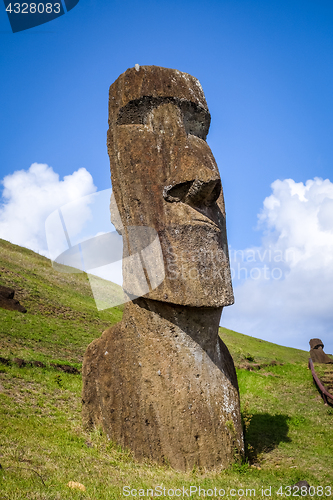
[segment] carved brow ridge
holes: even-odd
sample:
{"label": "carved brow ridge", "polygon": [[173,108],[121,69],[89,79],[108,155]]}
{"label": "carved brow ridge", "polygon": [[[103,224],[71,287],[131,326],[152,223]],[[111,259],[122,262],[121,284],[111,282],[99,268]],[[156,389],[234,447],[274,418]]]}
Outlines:
{"label": "carved brow ridge", "polygon": [[133,100],[129,102],[123,107],[119,111],[116,123],[117,125],[140,124],[145,124],[147,115],[155,108],[156,108],[162,104],[171,103],[179,107],[183,114],[185,130],[187,134],[191,134],[205,140],[208,133],[211,118],[209,112],[195,103],[186,100],[182,100],[175,97],[161,97],[153,98],[148,96],[144,96],[139,99]]}

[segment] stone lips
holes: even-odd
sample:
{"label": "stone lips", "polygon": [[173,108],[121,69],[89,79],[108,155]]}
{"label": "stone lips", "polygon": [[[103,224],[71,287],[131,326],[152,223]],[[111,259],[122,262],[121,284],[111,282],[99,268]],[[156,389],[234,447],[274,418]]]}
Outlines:
{"label": "stone lips", "polygon": [[[213,155],[205,140],[209,128],[210,116],[200,84],[195,78],[175,70],[152,66],[127,70],[110,88],[108,145],[113,193],[111,200],[111,219],[124,241],[123,268],[124,290],[129,294],[140,287],[140,279],[147,279],[149,293],[126,304],[122,322],[107,330],[86,349],[83,365],[83,421],[87,427],[101,426],[110,439],[132,450],[138,460],[151,459],[159,463],[166,463],[177,469],[189,470],[196,466],[212,469],[227,466],[244,453],[238,387],[234,365],[227,348],[218,336],[219,322],[223,307],[233,303],[225,219],[225,209],[220,175]],[[146,265],[141,250],[150,242],[132,230],[141,226],[154,229],[158,235],[165,273],[165,280],[154,289],[150,266]],[[146,275],[138,277],[135,262],[130,256],[138,256]],[[152,251],[148,261],[154,262],[155,255]]]}

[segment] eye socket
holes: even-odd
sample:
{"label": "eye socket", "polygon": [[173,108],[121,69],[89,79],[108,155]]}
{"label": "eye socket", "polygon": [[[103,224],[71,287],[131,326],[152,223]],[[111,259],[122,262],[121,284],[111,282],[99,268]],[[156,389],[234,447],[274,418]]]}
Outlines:
{"label": "eye socket", "polygon": [[146,115],[154,108],[158,106],[155,99],[148,97],[143,97],[137,100],[133,100],[127,103],[124,107],[120,108],[117,119],[116,124],[117,125],[140,124],[144,124]]}
{"label": "eye socket", "polygon": [[187,134],[194,135],[204,140],[206,140],[210,124],[210,115],[208,111],[189,101],[182,101],[173,97],[168,97],[154,98],[147,96],[140,99],[131,101],[119,110],[116,126],[117,125],[140,124],[145,125],[147,115],[155,108],[163,104],[171,103],[179,107],[182,112],[183,116],[185,130]]}

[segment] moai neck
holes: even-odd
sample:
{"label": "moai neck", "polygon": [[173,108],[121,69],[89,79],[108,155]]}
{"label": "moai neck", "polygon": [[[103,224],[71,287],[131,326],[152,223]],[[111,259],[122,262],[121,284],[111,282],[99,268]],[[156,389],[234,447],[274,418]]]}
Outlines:
{"label": "moai neck", "polygon": [[234,386],[238,388],[236,375],[232,359],[226,347],[219,337],[218,332],[220,318],[223,308],[199,308],[170,304],[143,298],[139,298],[126,304],[123,317],[125,328],[127,324],[135,325],[135,330],[141,335],[145,337],[147,342],[151,339],[160,340],[167,350],[175,348],[190,350],[194,356],[203,356],[205,352],[210,359],[227,377]]}
{"label": "moai neck", "polygon": [[[124,314],[124,320],[130,317],[140,320],[143,326],[155,332],[157,327],[161,335],[163,331],[159,329],[165,325],[165,332],[172,330],[181,330],[202,346],[206,350],[211,345],[215,343],[218,336],[219,323],[223,307],[215,308],[203,307],[199,308],[172,304],[143,298],[139,298],[126,304]],[[143,322],[145,317],[147,323]]]}

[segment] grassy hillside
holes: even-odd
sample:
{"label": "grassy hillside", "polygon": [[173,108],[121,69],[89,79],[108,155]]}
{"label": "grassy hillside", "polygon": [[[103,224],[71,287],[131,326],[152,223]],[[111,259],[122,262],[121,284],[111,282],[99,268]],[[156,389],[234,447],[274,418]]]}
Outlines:
{"label": "grassy hillside", "polygon": [[256,364],[262,364],[274,362],[281,363],[307,363],[309,356],[308,352],[297,349],[289,348],[268,342],[236,332],[224,328],[220,328],[220,336],[231,352],[236,365],[242,366],[243,365],[256,366]]}
{"label": "grassy hillside", "polygon": [[[329,484],[333,488],[333,473],[331,464],[333,453],[332,426],[333,410],[324,405],[313,383],[307,365],[308,353],[276,345],[224,329],[220,333],[234,358],[237,369],[246,440],[247,458],[244,463],[235,464],[228,470],[211,472],[195,470],[185,474],[147,462],[137,464],[129,451],[122,449],[110,441],[97,429],[89,434],[81,426],[81,375],[57,371],[51,364],[58,363],[70,365],[80,370],[85,347],[107,327],[121,320],[122,311],[119,307],[104,311],[97,312],[86,275],[57,273],[48,260],[30,251],[0,240],[0,284],[16,288],[16,297],[28,310],[27,314],[0,309],[0,357],[10,360],[0,364],[0,499],[35,499],[42,500],[85,499],[98,500],[123,498],[122,488],[127,485],[138,490],[161,486],[167,493],[160,498],[172,498],[166,490],[193,486],[191,498],[203,498],[193,488],[213,489],[213,498],[245,498],[251,496],[269,498],[261,492],[272,486],[272,498],[284,498],[289,492],[287,487],[303,479],[316,489],[311,491],[312,497],[327,497]],[[19,369],[13,358],[42,361],[44,368],[27,364]],[[86,491],[70,489],[67,485],[70,480],[85,485]],[[226,490],[215,495],[214,488]],[[318,369],[322,376],[327,367]],[[229,489],[236,488],[236,496]],[[151,493],[144,498],[155,498]],[[277,496],[277,490],[285,494]]]}
{"label": "grassy hillside", "polygon": [[98,312],[95,305],[88,278],[85,273],[71,274],[56,271],[52,267],[48,259],[29,250],[0,240],[0,284],[16,289],[15,298],[29,310],[26,314],[13,312],[1,309],[1,322],[0,326],[2,351],[5,355],[12,353],[19,357],[44,361],[60,359],[75,363],[81,363],[87,345],[95,338],[99,336],[109,326],[121,320],[122,312],[121,307]]}

